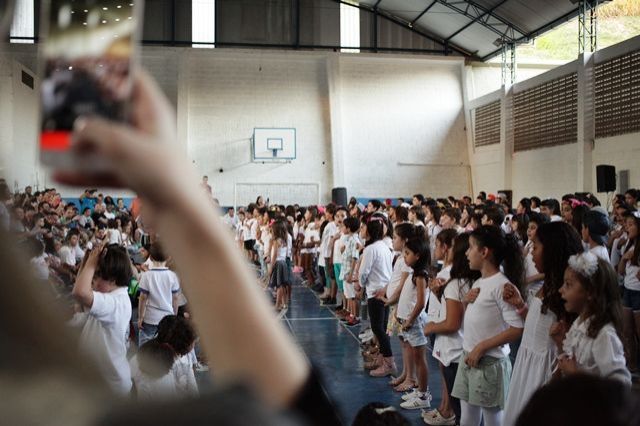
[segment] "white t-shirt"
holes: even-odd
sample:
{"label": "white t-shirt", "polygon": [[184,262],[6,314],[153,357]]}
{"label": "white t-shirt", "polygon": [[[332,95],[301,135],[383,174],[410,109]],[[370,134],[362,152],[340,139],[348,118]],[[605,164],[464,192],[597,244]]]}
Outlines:
{"label": "white t-shirt", "polygon": [[257,238],[258,223],[257,219],[253,218],[251,220],[250,218],[250,223],[249,227],[250,231],[250,240],[256,240]]}
{"label": "white t-shirt", "polygon": [[173,294],[178,293],[180,289],[179,281],[177,275],[172,271],[165,267],[152,267],[147,271],[142,273],[139,286],[140,291],[147,294],[146,308],[143,320],[146,324],[157,325],[165,316],[174,314],[172,302],[173,300]]}
{"label": "white t-shirt", "polygon": [[245,220],[242,227],[243,229],[242,235],[243,237],[243,241],[247,241],[251,240],[251,227],[253,223],[255,220],[252,218],[248,219],[245,219]]}
{"label": "white t-shirt", "polygon": [[[481,342],[497,335],[511,327],[523,328],[523,319],[517,314],[516,308],[502,300],[504,285],[510,281],[503,273],[499,272],[490,277],[482,278],[475,281],[472,287],[481,289],[474,303],[469,304],[466,309],[464,319],[464,332],[463,347],[465,351],[470,352]],[[491,349],[484,354],[497,358],[501,358],[511,353],[508,343]]]}
{"label": "white t-shirt", "polygon": [[[638,273],[640,270],[640,266],[636,266],[632,265],[630,261],[626,261],[626,264],[624,280],[624,287],[630,290],[640,291],[640,281],[638,278]],[[631,245],[628,250],[634,250],[634,246]]]}
{"label": "white t-shirt", "polygon": [[613,325],[609,323],[602,327],[595,338],[588,337],[588,330],[591,318],[583,321],[579,318],[574,321],[563,342],[563,350],[565,354],[570,354],[575,358],[579,370],[602,377],[618,380],[630,386],[632,377],[627,369],[622,343]]}
{"label": "white t-shirt", "polygon": [[37,279],[46,280],[49,278],[49,270],[47,260],[47,255],[43,253],[41,256],[35,257],[30,260],[30,264],[34,271],[34,274]]}
{"label": "white t-shirt", "polygon": [[194,397],[198,396],[199,392],[193,368],[194,365],[197,360],[194,351],[176,359],[170,373],[173,377],[173,379],[178,396],[185,396]]}
{"label": "white t-shirt", "polygon": [[59,256],[61,261],[63,264],[67,264],[71,266],[76,266],[76,257],[73,249],[67,245],[63,245],[58,252],[58,256]]}
{"label": "white t-shirt", "polygon": [[598,257],[610,263],[610,258],[609,253],[606,247],[601,245],[597,245],[592,248],[589,249],[589,251]]}
{"label": "white t-shirt", "polygon": [[290,260],[292,258],[293,240],[292,236],[291,235],[287,233],[287,256]]}
{"label": "white t-shirt", "polygon": [[345,239],[346,241],[346,237],[343,233],[338,240],[337,239],[334,243],[333,254],[333,263],[336,264],[341,264],[342,262],[342,247],[344,247]]}
{"label": "white t-shirt", "polygon": [[103,376],[114,392],[123,395],[129,394],[131,387],[131,375],[129,365],[126,356],[127,351],[126,342],[132,310],[127,287],[120,287],[108,293],[93,292],[94,300],[81,333],[79,341],[81,349],[93,357]]}
{"label": "white t-shirt", "polygon": [[131,371],[131,375],[136,388],[138,399],[147,401],[152,400],[163,400],[174,399],[176,395],[176,387],[174,375],[171,371],[165,375],[159,378],[153,378],[143,373],[140,369],[137,355],[134,355],[129,361]]}
{"label": "white t-shirt", "polygon": [[389,284],[387,287],[386,296],[389,300],[395,292],[402,282],[401,279],[403,273],[408,273],[410,277],[414,269],[406,265],[403,255],[399,253],[398,257],[393,266],[391,277]]}
{"label": "white t-shirt", "polygon": [[109,244],[113,244],[122,245],[122,235],[118,229],[108,229],[107,231],[107,235],[109,240]]}
{"label": "white t-shirt", "polygon": [[367,298],[373,298],[378,290],[386,286],[389,282],[391,278],[392,268],[392,253],[383,241],[379,240],[364,249],[359,271],[359,275],[360,285],[366,287]]}
{"label": "white t-shirt", "polygon": [[[433,356],[441,362],[444,366],[448,366],[453,362],[458,362],[463,350],[463,332],[461,327],[458,331],[448,334],[437,334],[433,349]],[[461,284],[459,279],[453,279],[447,285],[444,290],[441,300],[440,308],[436,322],[443,322],[447,319],[446,299],[462,302],[469,289],[469,283]]]}
{"label": "white t-shirt", "polygon": [[533,247],[533,241],[529,240],[525,246],[525,250],[527,250],[527,254],[524,259],[525,263],[525,270],[526,278],[527,278],[540,274],[536,267],[533,261],[532,253]]}
{"label": "white t-shirt", "polygon": [[[316,228],[315,223],[309,223],[306,227],[304,231],[304,238],[303,245],[309,244],[313,241],[316,242],[320,240],[319,236],[319,232]],[[301,253],[317,253],[317,247],[310,248],[305,248],[301,249]]]}
{"label": "white t-shirt", "polygon": [[[417,297],[418,296],[417,285],[413,283],[413,274],[410,274],[405,281],[400,296],[396,316],[401,319],[408,319],[418,302]],[[425,295],[423,303],[426,303],[427,298],[425,289]],[[419,315],[424,315],[424,310],[423,309]]]}
{"label": "white t-shirt", "polygon": [[550,222],[558,222],[562,221],[562,217],[557,215],[552,215],[550,218]]}
{"label": "white t-shirt", "polygon": [[[436,321],[438,317],[438,313],[441,308],[441,304],[437,297],[429,291],[427,299],[428,301],[427,317],[429,322]],[[451,265],[441,269],[436,276],[437,279],[440,279],[445,282],[449,280],[452,266]]]}
{"label": "white t-shirt", "polygon": [[323,232],[322,238],[321,249],[321,255],[323,258],[327,258],[331,257],[331,253],[333,248],[330,243],[332,239],[338,231],[338,229],[334,221],[330,221],[326,226]]}

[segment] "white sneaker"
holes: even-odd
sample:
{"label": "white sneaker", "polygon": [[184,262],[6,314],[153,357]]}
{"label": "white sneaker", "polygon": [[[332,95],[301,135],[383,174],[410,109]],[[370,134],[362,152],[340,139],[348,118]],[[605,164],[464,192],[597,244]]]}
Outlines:
{"label": "white sneaker", "polygon": [[421,398],[417,392],[413,398],[408,400],[400,404],[401,407],[405,409],[419,409],[430,408],[430,403],[431,399],[428,393],[423,394]]}
{"label": "white sneaker", "polygon": [[405,392],[401,397],[402,400],[404,401],[408,401],[414,398],[415,398],[416,395],[418,391],[418,388],[414,388],[413,390],[409,392]]}
{"label": "white sneaker", "polygon": [[455,414],[450,417],[443,417],[441,413],[436,409],[423,414],[423,420],[427,425],[438,426],[456,426],[456,418]]}
{"label": "white sneaker", "polygon": [[422,410],[421,416],[424,418],[429,417],[433,417],[438,413],[438,409],[433,409],[428,411]]}
{"label": "white sneaker", "polygon": [[368,336],[373,335],[373,333],[371,329],[369,328],[359,334],[358,337],[361,339],[363,339]]}

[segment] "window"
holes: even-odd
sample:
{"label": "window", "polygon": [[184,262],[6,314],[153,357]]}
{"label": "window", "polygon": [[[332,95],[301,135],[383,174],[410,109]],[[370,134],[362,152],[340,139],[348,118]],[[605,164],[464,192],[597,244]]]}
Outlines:
{"label": "window", "polygon": [[341,24],[340,28],[341,46],[350,48],[343,48],[341,52],[346,52],[359,53],[360,41],[360,10],[356,7],[341,3],[340,6],[340,16]]}
{"label": "window", "polygon": [[[192,41],[198,43],[191,45],[195,48],[215,48],[215,0],[192,0]],[[199,44],[201,43],[213,43],[211,44]]]}
{"label": "window", "polygon": [[35,31],[34,6],[34,0],[16,0],[13,23],[12,24],[10,32],[10,39],[11,43],[34,43]]}

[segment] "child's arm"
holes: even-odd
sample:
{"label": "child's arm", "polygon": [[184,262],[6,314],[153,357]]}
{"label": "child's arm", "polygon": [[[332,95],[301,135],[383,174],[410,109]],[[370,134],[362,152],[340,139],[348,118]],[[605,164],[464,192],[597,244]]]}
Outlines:
{"label": "child's arm", "polygon": [[464,306],[462,302],[454,299],[445,298],[446,308],[446,317],[444,321],[438,322],[429,322],[425,327],[424,331],[425,335],[432,334],[449,334],[454,333],[460,329],[462,325],[464,314]]}
{"label": "child's arm", "polygon": [[477,367],[482,356],[491,349],[495,348],[514,341],[521,337],[524,329],[511,326],[506,330],[492,337],[481,342],[470,352],[464,362],[469,366],[473,368]]}
{"label": "child's arm", "polygon": [[142,325],[144,318],[146,310],[146,306],[148,299],[148,295],[146,291],[140,291],[139,297],[138,310],[138,327],[140,328]]}
{"label": "child's arm", "polygon": [[180,291],[179,291],[177,292],[172,293],[172,306],[174,315],[178,315],[180,296]]}
{"label": "child's arm", "polygon": [[104,246],[101,245],[93,249],[88,257],[86,262],[78,274],[72,290],[72,295],[83,307],[91,308],[93,304],[94,296],[92,288],[92,280],[98,264],[98,261],[102,253]]}
{"label": "child's arm", "polygon": [[400,280],[400,284],[391,297],[386,303],[388,306],[393,305],[398,303],[402,290],[409,275],[409,273],[407,272],[402,272]]}
{"label": "child's arm", "polygon": [[413,310],[402,326],[403,330],[409,329],[424,309],[425,305],[426,279],[421,276],[415,278],[415,283],[417,291],[417,300],[415,306]]}

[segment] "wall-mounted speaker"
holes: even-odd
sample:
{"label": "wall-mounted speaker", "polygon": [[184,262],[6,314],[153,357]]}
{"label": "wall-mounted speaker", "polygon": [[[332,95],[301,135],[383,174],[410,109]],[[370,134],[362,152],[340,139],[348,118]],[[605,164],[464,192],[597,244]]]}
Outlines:
{"label": "wall-mounted speaker", "polygon": [[614,192],[616,189],[616,184],[615,167],[610,165],[596,165],[597,188],[597,192]]}

